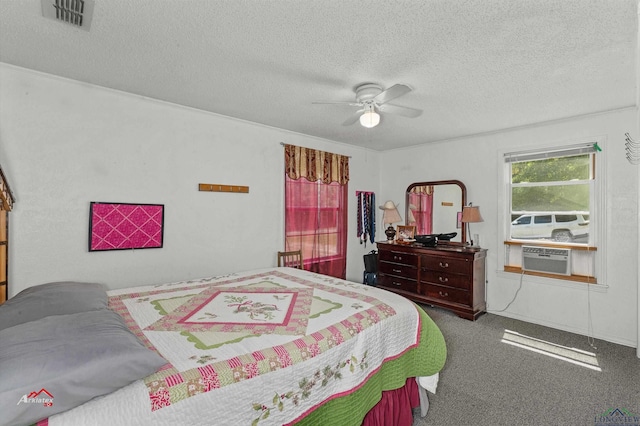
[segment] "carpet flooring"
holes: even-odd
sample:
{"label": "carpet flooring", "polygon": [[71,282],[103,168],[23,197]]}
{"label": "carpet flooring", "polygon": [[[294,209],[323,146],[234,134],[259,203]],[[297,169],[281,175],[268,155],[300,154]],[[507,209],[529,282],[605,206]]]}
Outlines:
{"label": "carpet flooring", "polygon": [[474,322],[462,319],[448,311],[428,306],[422,306],[440,328],[447,343],[447,361],[442,371],[436,394],[429,393],[430,410],[423,419],[414,410],[414,426],[463,425],[578,425],[597,426],[601,424],[622,425],[640,425],[640,361],[634,348],[597,340],[591,346],[587,337],[516,320],[493,314],[485,314]]}

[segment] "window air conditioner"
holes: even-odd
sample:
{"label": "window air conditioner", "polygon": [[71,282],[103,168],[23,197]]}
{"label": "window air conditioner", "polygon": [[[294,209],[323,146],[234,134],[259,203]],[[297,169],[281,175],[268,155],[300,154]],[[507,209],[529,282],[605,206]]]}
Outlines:
{"label": "window air conditioner", "polygon": [[522,267],[523,271],[531,271],[555,274],[567,275],[571,275],[571,250],[562,248],[551,248],[532,246],[522,246]]}

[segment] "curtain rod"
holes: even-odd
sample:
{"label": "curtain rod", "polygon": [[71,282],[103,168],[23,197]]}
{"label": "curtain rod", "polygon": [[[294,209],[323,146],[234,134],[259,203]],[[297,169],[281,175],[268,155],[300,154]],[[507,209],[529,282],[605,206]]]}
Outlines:
{"label": "curtain rod", "polygon": [[[284,146],[287,145],[291,145],[289,144],[285,144],[284,142],[280,142],[280,145]],[[353,157],[349,155],[350,156],[346,156],[346,157],[351,158]],[[344,155],[342,154],[337,154],[333,153],[333,154],[338,155]],[[306,148],[309,149],[316,149],[314,148]]]}

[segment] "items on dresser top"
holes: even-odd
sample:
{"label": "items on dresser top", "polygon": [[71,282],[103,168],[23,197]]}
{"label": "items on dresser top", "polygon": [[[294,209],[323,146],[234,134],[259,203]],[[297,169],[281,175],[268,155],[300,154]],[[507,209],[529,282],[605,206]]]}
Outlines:
{"label": "items on dresser top", "polygon": [[448,242],[457,235],[457,232],[450,232],[452,233],[443,234],[415,235],[415,242],[425,247],[435,247],[439,241],[443,241]]}
{"label": "items on dresser top", "polygon": [[407,245],[378,242],[378,285],[420,303],[424,303],[449,309],[464,319],[474,320],[486,311],[485,292],[485,269],[486,249],[457,245],[448,245],[442,244],[435,247],[424,247],[417,244]]}

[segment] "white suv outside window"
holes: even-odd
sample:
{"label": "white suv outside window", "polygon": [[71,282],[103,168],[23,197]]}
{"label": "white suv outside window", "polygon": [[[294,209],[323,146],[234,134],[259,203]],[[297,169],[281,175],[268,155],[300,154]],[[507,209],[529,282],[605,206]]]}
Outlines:
{"label": "white suv outside window", "polygon": [[560,242],[566,242],[587,243],[589,234],[589,212],[538,212],[534,213],[521,213],[511,224],[511,239],[545,239]]}

